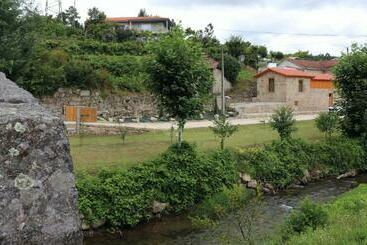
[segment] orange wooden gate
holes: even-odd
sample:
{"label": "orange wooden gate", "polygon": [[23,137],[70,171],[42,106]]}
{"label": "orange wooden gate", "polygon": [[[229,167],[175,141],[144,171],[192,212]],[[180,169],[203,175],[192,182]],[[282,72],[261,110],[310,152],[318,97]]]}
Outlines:
{"label": "orange wooden gate", "polygon": [[64,106],[64,117],[65,121],[77,121],[78,119],[78,111],[79,113],[80,122],[97,122],[97,108],[93,107],[72,106],[71,106]]}

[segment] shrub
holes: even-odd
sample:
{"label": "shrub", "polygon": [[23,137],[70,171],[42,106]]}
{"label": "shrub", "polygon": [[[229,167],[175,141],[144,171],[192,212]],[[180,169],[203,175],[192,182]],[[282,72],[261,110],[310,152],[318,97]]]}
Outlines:
{"label": "shrub", "polygon": [[328,215],[324,208],[320,205],[315,203],[308,199],[305,199],[300,206],[299,210],[293,211],[288,218],[282,231],[283,239],[286,240],[290,237],[289,236],[295,233],[300,233],[304,232],[308,229],[314,230],[319,227],[322,227],[326,225],[328,219]]}
{"label": "shrub", "polygon": [[328,166],[336,174],[347,171],[351,169],[359,169],[363,170],[366,169],[366,154],[362,146],[358,141],[349,139],[344,137],[338,137],[326,142],[317,143],[316,147],[318,150],[317,156],[320,163]]}
{"label": "shrub", "polygon": [[295,122],[296,122],[294,118],[293,111],[290,107],[284,106],[275,111],[275,112],[272,116],[270,121],[270,125],[273,129],[277,131],[279,135],[282,140],[291,138],[291,133],[295,131],[296,130],[295,126]]}
{"label": "shrub", "polygon": [[213,122],[214,126],[215,127],[211,127],[212,130],[215,135],[220,138],[220,146],[222,151],[224,148],[224,143],[225,139],[231,137],[237,130],[238,132],[238,126],[232,125],[229,120],[228,121],[225,115],[223,115],[217,116],[217,114]]}
{"label": "shrub", "polygon": [[338,127],[339,119],[338,115],[334,112],[323,112],[319,114],[315,121],[317,127],[321,132],[325,133],[325,136],[330,138],[335,131],[336,131]]}
{"label": "shrub", "polygon": [[207,155],[200,155],[192,145],[183,142],[181,146],[173,145],[160,157],[153,161],[144,163],[139,166],[130,169],[126,171],[116,170],[111,170],[103,171],[95,177],[82,178],[78,180],[77,185],[79,193],[79,206],[84,218],[87,223],[92,223],[98,220],[105,220],[109,226],[116,226],[120,227],[133,226],[141,222],[149,220],[152,216],[151,207],[154,200],[162,202],[167,202],[171,205],[167,212],[180,212],[197,203],[207,196],[216,193],[224,186],[231,186],[237,181],[233,158],[229,152],[217,152]]}
{"label": "shrub", "polygon": [[221,218],[227,214],[232,212],[237,211],[245,205],[248,200],[255,196],[253,191],[247,189],[240,185],[234,185],[228,187],[226,186],[221,189],[221,191],[215,194],[204,199],[202,203],[194,210],[192,218],[193,217],[199,218],[198,217],[206,219],[217,220]]}
{"label": "shrub", "polygon": [[[234,83],[237,79],[239,73],[241,69],[241,65],[239,61],[234,57],[229,55],[225,55],[224,58],[224,73],[226,78],[232,83]],[[221,69],[222,66],[221,61],[218,68]]]}

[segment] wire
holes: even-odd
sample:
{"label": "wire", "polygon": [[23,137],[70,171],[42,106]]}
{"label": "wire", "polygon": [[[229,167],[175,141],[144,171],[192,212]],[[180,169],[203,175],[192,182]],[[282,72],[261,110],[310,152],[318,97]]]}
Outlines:
{"label": "wire", "polygon": [[367,36],[367,34],[363,35],[364,34],[359,35],[353,34],[342,34],[322,33],[305,33],[285,32],[281,32],[263,31],[243,30],[220,29],[219,29],[217,29],[218,31],[233,32],[238,32],[250,34],[257,34],[276,35],[283,35],[300,36],[319,37],[341,37],[360,38],[366,38]]}

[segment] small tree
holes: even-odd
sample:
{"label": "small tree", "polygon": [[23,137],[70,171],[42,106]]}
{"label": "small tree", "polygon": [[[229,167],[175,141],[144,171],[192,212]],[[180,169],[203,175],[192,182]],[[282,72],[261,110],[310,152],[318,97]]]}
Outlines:
{"label": "small tree", "polygon": [[201,113],[204,107],[204,103],[209,96],[212,88],[213,80],[213,75],[211,70],[203,57],[202,49],[196,42],[186,39],[181,28],[173,29],[170,34],[161,38],[150,45],[150,49],[152,56],[147,66],[147,72],[149,76],[149,83],[151,91],[156,95],[161,108],[170,117],[176,118],[178,122],[178,145],[180,146],[183,139],[183,130],[187,119],[197,116]]}
{"label": "small tree", "polygon": [[226,117],[227,116],[221,115],[220,116],[216,116],[213,122],[214,126],[215,127],[211,127],[212,130],[215,135],[220,138],[220,146],[222,150],[224,149],[224,145],[225,139],[231,137],[237,130],[238,132],[238,127],[234,125],[232,125]]}
{"label": "small tree", "polygon": [[341,98],[341,103],[343,118],[342,116],[341,123],[342,129],[345,134],[351,137],[364,137],[367,133],[367,78],[367,46],[361,47],[354,45],[351,52],[347,54],[344,54],[335,68],[334,73],[336,77],[335,82],[339,94]]}
{"label": "small tree", "polygon": [[296,131],[295,125],[296,119],[295,121],[293,111],[290,107],[286,106],[283,106],[275,111],[275,113],[271,116],[270,125],[273,129],[277,131],[282,141],[283,140],[291,138],[291,133],[295,131]]}
{"label": "small tree", "polygon": [[[224,58],[224,73],[227,80],[232,83],[236,82],[238,75],[241,69],[241,65],[239,61],[237,59],[230,55],[225,55]],[[218,67],[220,70],[222,66],[222,62],[219,63]]]}
{"label": "small tree", "polygon": [[315,121],[316,123],[317,128],[322,132],[325,133],[325,137],[327,138],[332,136],[333,133],[337,130],[339,122],[339,118],[336,112],[323,112],[319,114]]}

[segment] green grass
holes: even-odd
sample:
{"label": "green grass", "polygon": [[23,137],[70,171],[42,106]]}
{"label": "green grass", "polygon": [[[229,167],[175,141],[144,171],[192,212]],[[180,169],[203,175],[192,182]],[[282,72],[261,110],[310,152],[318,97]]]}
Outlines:
{"label": "green grass", "polygon": [[[328,224],[323,228],[319,228],[314,231],[310,230],[302,234],[293,236],[286,244],[299,245],[312,245],[316,244],[329,245],[348,245],[367,244],[367,185],[364,184],[353,190],[343,195],[333,202],[325,205],[329,218]],[[278,242],[274,242],[274,244],[282,244]]]}
{"label": "green grass", "polygon": [[[128,168],[143,161],[149,160],[154,158],[167,149],[170,144],[170,130],[165,131],[154,131],[138,135],[127,136],[125,144],[122,144],[122,139],[118,136],[92,136],[70,137],[72,155],[76,172],[83,171],[93,173],[103,168],[116,168],[114,167]],[[276,133],[267,125],[248,125],[239,127],[239,131],[231,138],[226,141],[226,147],[244,147],[253,145],[269,143],[278,137]],[[207,128],[189,129],[185,130],[184,137],[186,141],[197,144],[199,150],[206,151],[219,148],[219,140],[215,138],[211,130]],[[294,136],[308,140],[317,140],[324,136],[315,128],[314,121],[305,121],[297,123],[298,130]]]}

